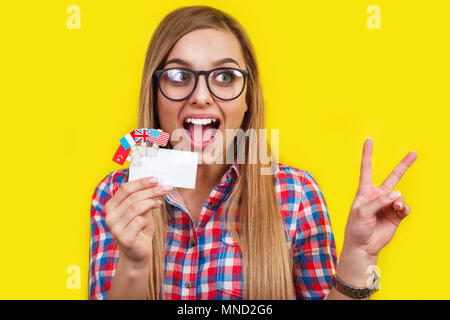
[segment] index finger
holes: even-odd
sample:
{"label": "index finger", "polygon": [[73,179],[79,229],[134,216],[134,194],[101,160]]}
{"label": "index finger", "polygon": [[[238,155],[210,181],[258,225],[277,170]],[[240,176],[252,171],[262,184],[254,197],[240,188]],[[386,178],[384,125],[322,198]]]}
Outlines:
{"label": "index finger", "polygon": [[417,157],[417,153],[416,151],[412,151],[407,154],[403,159],[394,169],[381,185],[379,187],[382,191],[387,192],[391,191],[399,181],[403,175],[404,175],[407,170],[416,159]]}
{"label": "index finger", "polygon": [[137,180],[129,181],[123,184],[114,195],[108,202],[110,207],[113,208],[117,206],[127,197],[134,192],[142,190],[157,185],[158,181],[157,177],[145,177]]}
{"label": "index finger", "polygon": [[373,145],[373,141],[371,137],[368,137],[365,142],[363,147],[363,151],[361,163],[360,176],[360,180],[359,185],[361,186],[367,184],[372,184],[372,170],[371,166],[372,158]]}

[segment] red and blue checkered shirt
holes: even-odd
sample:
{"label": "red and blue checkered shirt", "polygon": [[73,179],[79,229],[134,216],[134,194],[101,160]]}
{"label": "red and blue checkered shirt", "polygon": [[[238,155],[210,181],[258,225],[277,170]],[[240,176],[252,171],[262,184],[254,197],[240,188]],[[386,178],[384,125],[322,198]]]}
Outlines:
{"label": "red and blue checkered shirt", "polygon": [[[165,272],[163,284],[163,299],[242,299],[243,286],[242,263],[242,255],[239,247],[227,229],[221,216],[222,209],[239,175],[237,164],[233,164],[211,192],[203,206],[197,226],[195,226],[181,195],[176,188],[165,196],[169,214],[165,254]],[[327,297],[331,281],[337,265],[337,255],[326,203],[318,184],[309,172],[278,164],[275,184],[277,197],[285,227],[287,244],[293,254],[293,276],[295,288],[295,299],[323,299]],[[110,288],[119,256],[119,248],[105,222],[104,205],[128,178],[128,169],[121,169],[111,173],[102,180],[96,188],[92,199],[89,280],[89,299],[105,299]]]}

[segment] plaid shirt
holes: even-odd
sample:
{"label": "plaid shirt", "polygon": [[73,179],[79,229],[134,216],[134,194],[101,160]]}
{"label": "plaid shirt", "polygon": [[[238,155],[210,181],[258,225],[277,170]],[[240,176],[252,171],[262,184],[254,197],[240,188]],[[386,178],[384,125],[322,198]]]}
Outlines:
{"label": "plaid shirt", "polygon": [[[169,213],[168,230],[166,242],[165,274],[163,285],[164,299],[242,299],[243,280],[242,271],[242,255],[239,247],[221,219],[221,211],[239,174],[237,166],[233,164],[222,178],[220,183],[213,189],[203,207],[196,228],[179,191],[175,188],[165,196]],[[323,299],[328,296],[330,283],[337,264],[337,257],[334,239],[325,200],[317,183],[309,172],[278,164],[276,174],[276,192],[285,228],[287,245],[293,253],[293,275],[295,290],[294,299]],[[106,176],[95,189],[91,207],[91,234],[89,280],[89,299],[105,299],[113,278],[119,255],[119,248],[105,223],[104,205],[127,179],[129,169],[120,169]]]}

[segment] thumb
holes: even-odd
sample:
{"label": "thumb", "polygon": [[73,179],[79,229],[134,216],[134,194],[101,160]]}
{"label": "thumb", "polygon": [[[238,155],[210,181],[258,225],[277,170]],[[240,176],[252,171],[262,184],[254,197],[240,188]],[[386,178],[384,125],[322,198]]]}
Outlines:
{"label": "thumb", "polygon": [[383,208],[387,206],[391,206],[393,202],[397,199],[401,197],[401,195],[400,191],[393,191],[395,192],[385,193],[365,204],[360,206],[358,210],[360,215],[365,218],[370,218],[374,216]]}

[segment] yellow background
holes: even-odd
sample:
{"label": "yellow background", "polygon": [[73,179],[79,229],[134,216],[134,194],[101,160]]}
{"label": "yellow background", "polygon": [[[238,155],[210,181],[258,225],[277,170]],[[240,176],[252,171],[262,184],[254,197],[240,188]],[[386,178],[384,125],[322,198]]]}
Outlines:
{"label": "yellow background", "polygon": [[[448,206],[449,157],[449,44],[449,1],[234,1],[72,1],[2,1],[0,6],[1,134],[3,138],[0,235],[0,299],[87,299],[90,200],[96,184],[111,171],[121,167],[110,161],[121,136],[136,127],[139,88],[146,49],[154,29],[167,13],[181,5],[208,4],[228,12],[244,25],[254,44],[261,70],[266,101],[268,128],[280,128],[280,162],[310,171],[320,185],[328,205],[339,254],[342,247],[346,219],[357,188],[363,142],[368,135],[374,138],[373,171],[374,181],[377,187],[409,151],[417,150],[418,158],[397,186],[412,209],[411,215],[401,225],[394,239],[381,253],[379,260],[383,289],[373,299],[450,299],[448,268],[449,263],[448,234],[450,218]],[[369,30],[365,24],[370,15],[365,10],[373,3],[381,8],[381,30]],[[81,30],[68,30],[66,23],[68,18],[67,7],[74,4],[81,8]],[[69,290],[66,284],[70,264],[81,267],[81,288]]]}

